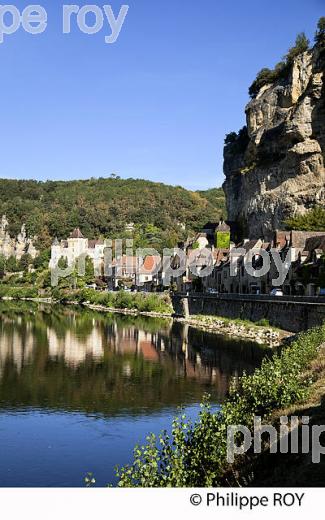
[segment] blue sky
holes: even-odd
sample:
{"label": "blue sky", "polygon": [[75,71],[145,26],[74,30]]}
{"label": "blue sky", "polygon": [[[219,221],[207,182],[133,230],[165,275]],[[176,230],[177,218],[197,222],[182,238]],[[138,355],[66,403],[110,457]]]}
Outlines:
{"label": "blue sky", "polygon": [[[274,0],[266,2],[259,0],[123,0],[130,8],[117,42],[112,45],[105,44],[104,36],[110,33],[107,25],[96,35],[82,34],[73,20],[71,35],[62,35],[62,5],[70,2],[38,0],[48,13],[48,28],[43,34],[35,36],[27,34],[21,29],[12,35],[5,36],[4,43],[0,45],[1,111],[1,178],[70,179],[106,176],[114,173],[124,178],[133,177],[180,185],[194,190],[220,186],[223,180],[222,167],[223,142],[225,133],[239,129],[244,123],[244,107],[248,100],[247,89],[259,70],[265,66],[273,66],[293,43],[298,32],[304,31],[312,39],[318,18],[325,15],[324,0]],[[91,3],[99,5],[111,4],[116,14],[123,1],[89,2],[74,0],[80,6]],[[21,10],[32,2],[12,1]]]}

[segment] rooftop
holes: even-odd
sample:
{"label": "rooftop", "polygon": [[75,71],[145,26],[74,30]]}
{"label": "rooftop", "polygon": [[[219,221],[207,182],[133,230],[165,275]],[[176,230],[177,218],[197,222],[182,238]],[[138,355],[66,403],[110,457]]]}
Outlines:
{"label": "rooftop", "polygon": [[80,238],[81,239],[85,239],[85,238],[79,228],[75,228],[70,235],[69,238],[74,239]]}

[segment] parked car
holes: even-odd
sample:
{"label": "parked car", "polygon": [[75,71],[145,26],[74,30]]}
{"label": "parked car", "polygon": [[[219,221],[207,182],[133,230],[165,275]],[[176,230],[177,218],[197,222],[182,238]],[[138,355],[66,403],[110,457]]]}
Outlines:
{"label": "parked car", "polygon": [[208,294],[218,294],[218,290],[214,288],[208,288],[207,291]]}
{"label": "parked car", "polygon": [[282,296],[284,295],[282,289],[278,288],[275,288],[271,290],[270,295],[273,296]]}
{"label": "parked car", "polygon": [[96,290],[97,286],[94,282],[93,284],[86,284],[86,288],[91,289],[92,289]]}

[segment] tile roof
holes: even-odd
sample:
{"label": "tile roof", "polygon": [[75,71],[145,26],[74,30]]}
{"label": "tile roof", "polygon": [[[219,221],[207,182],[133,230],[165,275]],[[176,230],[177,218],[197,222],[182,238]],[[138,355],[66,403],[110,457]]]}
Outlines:
{"label": "tile roof", "polygon": [[161,257],[158,255],[154,255],[152,256],[147,256],[145,259],[143,264],[140,269],[140,273],[145,274],[149,274],[156,270],[160,267],[161,263]]}
{"label": "tile roof", "polygon": [[75,228],[70,235],[69,238],[75,239],[78,238],[84,239],[85,238],[79,228]]}
{"label": "tile roof", "polygon": [[89,240],[88,243],[88,247],[92,249],[94,249],[96,245],[104,245],[104,241],[102,240]]}

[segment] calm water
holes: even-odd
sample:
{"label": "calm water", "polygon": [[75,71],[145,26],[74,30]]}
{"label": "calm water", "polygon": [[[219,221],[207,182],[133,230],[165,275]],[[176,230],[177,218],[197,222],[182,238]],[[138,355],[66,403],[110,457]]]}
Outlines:
{"label": "calm water", "polygon": [[209,391],[216,406],[224,399],[231,378],[253,370],[260,363],[265,351],[257,345],[200,332],[168,320],[163,320],[103,315],[83,310],[12,303],[0,303],[0,486],[83,486],[83,476],[89,471],[93,472],[100,487],[114,481],[114,466],[131,461],[132,447],[150,431],[158,433],[162,429],[168,429],[178,406],[184,406],[188,415],[195,418],[203,394]]}

